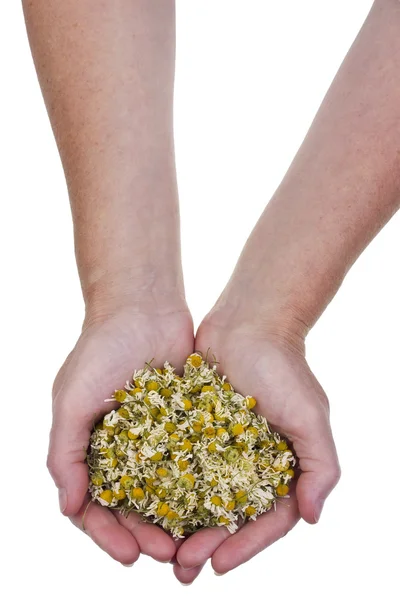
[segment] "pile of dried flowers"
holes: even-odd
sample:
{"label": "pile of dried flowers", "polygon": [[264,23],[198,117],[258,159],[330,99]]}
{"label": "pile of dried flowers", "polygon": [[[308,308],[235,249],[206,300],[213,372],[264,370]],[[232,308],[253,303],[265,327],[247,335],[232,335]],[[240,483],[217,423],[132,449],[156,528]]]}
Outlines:
{"label": "pile of dried flowers", "polygon": [[183,378],[176,375],[172,366],[166,362],[163,369],[155,369],[149,364],[134,373],[132,382],[127,382],[125,389],[117,390],[109,401],[118,401],[122,407],[109,413],[96,426],[91,436],[88,457],[91,497],[101,504],[126,514],[133,510],[143,515],[145,519],[157,523],[178,538],[205,526],[226,526],[232,534],[238,527],[238,521],[255,518],[275,505],[276,499],[288,495],[290,482],[294,475],[295,459],[285,440],[271,431],[265,418],[252,412],[257,402],[253,397],[241,395],[197,353],[189,356],[185,365]]}

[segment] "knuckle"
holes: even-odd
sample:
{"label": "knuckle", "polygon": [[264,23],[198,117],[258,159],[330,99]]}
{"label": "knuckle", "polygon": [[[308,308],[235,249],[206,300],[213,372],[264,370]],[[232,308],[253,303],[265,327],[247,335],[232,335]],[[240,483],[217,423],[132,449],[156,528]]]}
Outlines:
{"label": "knuckle", "polygon": [[331,489],[333,489],[338,483],[341,477],[341,469],[339,463],[335,463],[337,464],[332,465],[328,472],[327,473],[327,480]]}
{"label": "knuckle", "polygon": [[320,431],[321,426],[325,424],[325,416],[323,411],[321,405],[314,402],[310,402],[303,410],[301,415],[303,428],[305,430],[313,430]]}
{"label": "knuckle", "polygon": [[54,481],[57,483],[60,477],[60,467],[59,462],[56,455],[50,449],[47,458],[46,465],[49,472]]}

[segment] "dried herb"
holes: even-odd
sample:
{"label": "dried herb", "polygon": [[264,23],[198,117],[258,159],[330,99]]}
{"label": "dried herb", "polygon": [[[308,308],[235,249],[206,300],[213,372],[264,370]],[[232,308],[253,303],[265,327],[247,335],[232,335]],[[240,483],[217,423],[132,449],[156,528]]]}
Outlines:
{"label": "dried herb", "polygon": [[117,390],[108,401],[119,401],[121,407],[108,413],[100,424],[96,425],[90,439],[90,449],[87,459],[90,475],[90,492],[93,499],[103,505],[127,514],[133,510],[143,515],[144,519],[157,523],[177,537],[183,537],[188,533],[205,526],[226,526],[232,534],[237,528],[240,520],[253,519],[274,506],[278,497],[287,496],[294,473],[295,458],[286,441],[277,433],[271,431],[265,418],[252,412],[257,400],[250,396],[245,397],[235,391],[225,378],[218,375],[216,365],[211,366],[197,353],[189,356],[185,365],[183,378],[176,375],[172,366],[166,362],[163,369],[155,369],[149,364],[134,373],[132,381],[126,384],[125,389]]}

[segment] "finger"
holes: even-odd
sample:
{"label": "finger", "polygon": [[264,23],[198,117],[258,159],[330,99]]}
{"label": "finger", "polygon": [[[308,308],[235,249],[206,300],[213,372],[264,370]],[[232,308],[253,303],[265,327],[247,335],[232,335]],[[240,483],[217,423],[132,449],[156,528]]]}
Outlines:
{"label": "finger", "polygon": [[89,482],[87,465],[85,463],[86,451],[89,441],[93,418],[92,414],[81,414],[73,409],[70,403],[65,402],[61,403],[57,402],[55,404],[53,423],[50,435],[50,442],[47,462],[48,468],[59,490],[60,509],[64,515],[71,516],[77,513],[80,509],[87,491]]}
{"label": "finger", "polygon": [[297,486],[297,496],[301,518],[312,524],[318,522],[326,499],[340,479],[340,467],[327,412],[318,410],[314,418],[310,418],[300,436],[293,439],[294,448],[299,460],[301,473]]}
{"label": "finger", "polygon": [[140,557],[140,549],[136,541],[129,531],[118,523],[115,515],[112,511],[93,502],[86,496],[85,501],[78,512],[74,516],[70,517],[71,522],[81,530],[88,534],[97,545],[114,559],[126,565],[131,565]]}
{"label": "finger", "polygon": [[[185,541],[185,538],[178,538],[176,539],[172,538],[175,545],[175,553],[177,553],[177,552],[182,545]],[[173,561],[175,558],[174,556],[174,558]],[[176,560],[175,561],[176,563]]]}
{"label": "finger", "polygon": [[175,546],[175,553],[171,560],[170,561],[171,564],[176,564],[177,562],[177,553],[179,549],[185,541],[185,538],[180,538],[176,539],[172,538]]}
{"label": "finger", "polygon": [[128,531],[135,539],[142,553],[149,556],[158,561],[163,562],[170,562],[176,553],[176,547],[172,538],[158,526],[153,524],[144,522],[139,514],[131,511],[128,516],[124,516],[119,513],[115,514],[118,523]]}
{"label": "finger", "polygon": [[216,574],[224,574],[247,561],[282,537],[293,528],[299,519],[299,514],[294,489],[290,498],[279,500],[276,507],[276,510],[272,510],[260,516],[254,521],[249,521],[236,533],[224,541],[216,550],[212,558],[212,566]]}
{"label": "finger", "polygon": [[177,563],[184,569],[191,569],[205,563],[212,556],[215,551],[226,539],[232,535],[226,528],[226,527],[219,527],[202,529],[192,535],[182,544],[177,553]]}
{"label": "finger", "polygon": [[191,569],[185,570],[177,563],[173,567],[174,574],[178,580],[182,585],[190,585],[197,577],[200,573],[204,566],[203,564]]}

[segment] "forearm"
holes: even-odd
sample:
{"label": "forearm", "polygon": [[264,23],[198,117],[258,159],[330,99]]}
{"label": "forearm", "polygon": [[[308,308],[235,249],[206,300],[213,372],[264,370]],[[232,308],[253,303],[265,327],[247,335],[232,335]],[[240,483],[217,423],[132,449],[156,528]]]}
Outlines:
{"label": "forearm", "polygon": [[87,303],[113,304],[128,299],[138,303],[144,300],[147,308],[161,299],[166,305],[183,296],[179,243],[179,220],[174,155],[172,115],[175,42],[174,0],[141,0],[102,2],[95,0],[26,0],[23,4],[33,56],[66,176],[73,216],[77,262],[84,296]]}
{"label": "forearm", "polygon": [[399,207],[400,188],[400,4],[397,0],[383,0],[376,3],[333,83],[301,147],[281,185],[270,202],[246,245],[234,275],[212,314],[235,314],[237,319],[248,320],[257,315],[258,327],[277,321],[279,327],[291,327],[293,323],[302,337],[312,326],[335,294],[348,270],[365,247]]}

